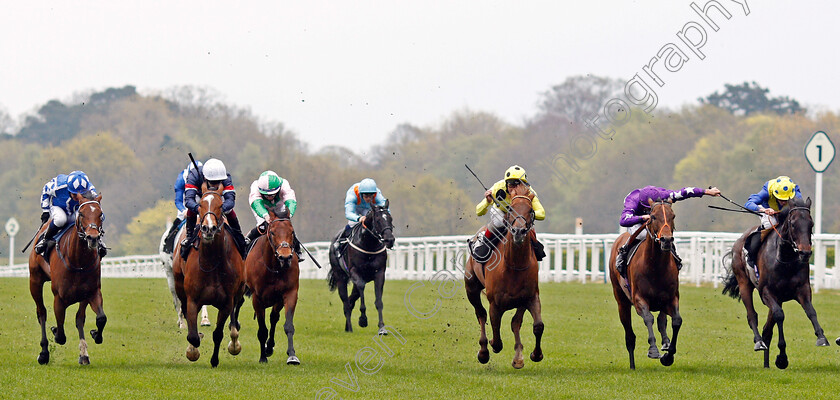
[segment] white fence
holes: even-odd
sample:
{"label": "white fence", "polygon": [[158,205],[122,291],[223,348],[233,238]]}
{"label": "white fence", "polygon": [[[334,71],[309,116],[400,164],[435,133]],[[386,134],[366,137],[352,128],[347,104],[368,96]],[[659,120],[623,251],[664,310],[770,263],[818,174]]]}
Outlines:
{"label": "white fence", "polygon": [[[606,269],[612,245],[618,234],[582,235],[538,233],[541,242],[545,245],[548,255],[540,264],[540,280],[546,282],[561,282],[602,283],[608,280]],[[460,274],[466,261],[466,236],[437,236],[433,237],[398,238],[393,250],[389,251],[386,279],[422,280],[431,278],[437,271],[445,270]],[[717,287],[725,271],[721,261],[723,256],[741,234],[735,233],[701,232],[676,232],[675,241],[684,266],[680,273],[682,282],[696,285],[710,283]],[[141,256],[107,257],[102,262],[102,277],[139,277],[154,278],[165,277],[158,254]],[[828,249],[836,251],[840,246],[840,234],[822,234],[814,236],[814,263],[812,267],[812,283],[815,290],[822,288],[840,288],[840,280],[835,272],[835,265],[826,265]],[[328,242],[315,242],[304,245],[324,268],[319,270],[309,257],[300,266],[302,279],[325,279],[328,267]],[[0,267],[0,277],[28,277],[28,266],[24,264]]]}

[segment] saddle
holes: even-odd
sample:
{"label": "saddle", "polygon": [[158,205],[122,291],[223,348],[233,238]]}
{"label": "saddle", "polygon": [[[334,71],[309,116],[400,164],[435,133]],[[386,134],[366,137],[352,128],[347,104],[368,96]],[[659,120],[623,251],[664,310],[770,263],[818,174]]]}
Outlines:
{"label": "saddle", "polygon": [[[75,226],[75,221],[70,221],[54,235],[53,239],[47,242],[44,250],[43,257],[45,260],[49,260],[50,255],[52,251],[63,236],[67,232],[73,227]],[[36,243],[44,238],[46,234],[46,230],[40,234]]]}
{"label": "saddle", "polygon": [[[235,245],[239,253],[244,260],[247,255],[247,250],[251,248],[247,246],[241,233],[232,228],[232,227],[225,222],[224,227],[234,240]],[[196,230],[190,238],[187,246],[182,246],[180,251],[184,260],[186,260],[193,248],[198,249],[198,227]]]}

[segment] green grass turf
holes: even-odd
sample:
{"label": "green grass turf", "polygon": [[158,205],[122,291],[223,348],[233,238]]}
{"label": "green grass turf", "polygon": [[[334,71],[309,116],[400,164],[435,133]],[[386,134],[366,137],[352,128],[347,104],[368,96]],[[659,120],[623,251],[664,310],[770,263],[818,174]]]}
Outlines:
{"label": "green grass turf", "polygon": [[[646,330],[637,314],[633,318],[637,335],[636,370],[631,372],[611,288],[603,284],[541,284],[545,333],[543,339],[545,359],[537,364],[527,358],[534,344],[530,316],[526,314],[522,335],[527,356],[524,370],[512,369],[513,339],[509,329],[512,311],[503,318],[502,335],[505,348],[484,366],[476,361],[478,325],[460,286],[452,298],[441,297],[436,284],[401,281],[387,281],[384,299],[386,323],[397,329],[407,341],[401,345],[393,335],[385,339],[394,353],[392,357],[380,352],[368,366],[375,366],[382,355],[381,369],[366,375],[356,365],[356,356],[364,358],[366,347],[381,350],[374,342],[377,321],[372,287],[367,287],[369,328],[357,328],[358,311],[354,312],[355,333],[344,333],[340,302],[323,281],[302,281],[296,319],[296,348],[301,366],[285,365],[286,338],[279,322],[275,352],[267,364],[260,364],[255,322],[249,298],[242,310],[242,353],[234,358],[225,351],[229,339],[225,333],[219,368],[210,369],[211,327],[202,327],[201,358],[193,364],[185,359],[186,333],[177,329],[169,292],[163,279],[103,279],[103,297],[108,320],[101,346],[89,339],[90,366],[78,366],[78,341],[73,322],[76,306],[70,307],[66,321],[67,344],[57,347],[50,333],[51,362],[46,366],[37,365],[39,332],[26,279],[0,279],[0,320],[0,393],[2,398],[98,398],[111,399],[144,398],[212,399],[217,398],[315,398],[322,388],[333,388],[341,398],[653,398],[669,397],[684,398],[834,398],[840,386],[840,348],[833,343],[840,331],[840,292],[826,290],[814,295],[814,304],[832,347],[816,348],[812,327],[797,303],[785,303],[785,329],[791,366],[786,370],[762,369],[762,353],[755,353],[743,306],[710,287],[681,286],[681,310],[684,322],[675,363],[671,368],[647,358]],[[405,304],[405,294],[414,284],[411,301],[416,313],[439,309],[425,319],[416,318]],[[357,393],[337,382],[349,382],[348,362],[358,383]],[[50,292],[46,284],[48,326],[55,325]],[[88,310],[86,332],[94,326],[94,314]],[[771,347],[771,364],[777,352],[775,337]],[[759,304],[760,324],[766,315],[766,308]]]}

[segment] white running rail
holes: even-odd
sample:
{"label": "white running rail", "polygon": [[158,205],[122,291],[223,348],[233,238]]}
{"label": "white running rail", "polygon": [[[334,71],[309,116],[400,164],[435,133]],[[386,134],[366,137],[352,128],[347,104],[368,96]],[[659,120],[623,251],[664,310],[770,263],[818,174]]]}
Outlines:
{"label": "white running rail", "polygon": [[[603,283],[608,281],[604,266],[608,263],[612,244],[619,234],[587,234],[583,235],[538,233],[548,255],[540,264],[540,280],[546,282],[560,282]],[[405,238],[398,238],[393,249],[388,252],[387,279],[426,280],[442,269],[460,273],[466,260],[466,240],[468,236],[440,236]],[[680,273],[681,281],[685,284],[711,284],[718,287],[725,272],[721,259],[741,234],[714,232],[677,232],[675,236],[678,252],[682,257],[684,266]],[[102,262],[102,276],[112,278],[165,278],[159,256],[155,254],[104,258]],[[829,288],[836,289],[840,287],[835,265],[827,265],[827,253],[829,249],[836,251],[840,248],[840,234],[818,234],[813,238],[814,258],[811,274],[813,289]],[[325,279],[329,267],[328,256],[329,242],[312,242],[305,245],[312,254],[324,268],[319,270],[309,258],[300,265],[302,279]],[[0,267],[0,277],[28,277],[28,264]]]}

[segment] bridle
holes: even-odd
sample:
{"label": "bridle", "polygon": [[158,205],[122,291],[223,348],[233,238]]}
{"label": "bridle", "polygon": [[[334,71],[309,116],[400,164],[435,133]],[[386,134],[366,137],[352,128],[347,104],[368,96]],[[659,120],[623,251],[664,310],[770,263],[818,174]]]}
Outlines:
{"label": "bridle", "polygon": [[[273,218],[266,229],[267,233],[266,235],[270,246],[271,246],[275,259],[282,265],[284,264],[278,253],[279,249],[286,248],[292,249],[292,253],[294,253],[292,246],[288,241],[283,241],[276,245],[275,244],[273,238],[274,236],[271,230],[271,225],[275,223],[275,222],[290,221],[290,218]],[[281,271],[272,269],[267,263],[266,265],[266,269],[274,273],[278,273]],[[293,241],[294,239],[294,233],[293,235]]]}
{"label": "bridle", "polygon": [[512,221],[509,222],[511,228],[517,220],[521,219],[525,224],[526,231],[528,231],[533,227],[534,223],[534,216],[535,212],[532,207],[530,213],[530,221],[523,216],[515,212],[512,208],[513,202],[517,199],[526,199],[531,205],[532,201],[530,197],[522,195],[517,195],[512,197],[510,205],[508,206],[509,212],[511,212],[515,215]]}
{"label": "bridle", "polygon": [[[381,229],[381,232],[376,231],[369,228],[362,223],[361,225],[363,230],[367,231],[372,237],[377,240],[380,244],[384,244],[385,241],[383,236],[384,232],[389,230],[393,232],[393,227],[390,223],[385,227]],[[383,214],[378,217],[387,222],[387,220],[384,215],[387,212],[383,207],[380,213]],[[376,213],[378,212],[374,209],[371,209],[371,213],[373,214],[375,220],[377,216]]]}
{"label": "bridle", "polygon": [[82,207],[88,204],[95,203],[101,211],[101,207],[100,203],[94,200],[90,200],[79,205],[77,209],[75,222],[77,234],[80,239],[89,240],[91,239],[91,235],[87,234],[87,230],[90,228],[96,229],[100,237],[104,234],[104,230],[101,225],[98,225],[94,223],[91,223],[85,227],[81,227],[80,222]]}
{"label": "bridle", "polygon": [[[782,224],[781,232],[776,229],[776,225],[773,225],[772,227],[779,237],[781,241],[782,245],[790,245],[793,250],[795,254],[799,255],[801,251],[796,245],[795,241],[785,236],[790,236],[790,231],[792,230],[791,223],[791,214],[795,211],[803,211],[807,212],[810,218],[810,209],[806,207],[796,206],[798,207],[793,207],[788,210],[785,220]],[[783,231],[786,235],[782,235]],[[810,241],[810,234],[809,236],[809,243]]]}
{"label": "bridle", "polygon": [[[212,215],[216,218],[216,222],[219,226],[223,225],[222,215],[217,215],[216,212],[208,211],[202,214],[199,220],[199,225],[203,225],[203,221],[204,221],[207,215]],[[206,197],[211,196],[216,196],[223,200],[221,194],[214,192],[205,192],[200,199],[202,203]]]}
{"label": "bridle", "polygon": [[[659,208],[662,210],[662,216],[663,224],[655,235],[651,231],[650,229],[647,229],[648,235],[658,244],[661,240],[664,229],[667,227],[671,229],[672,235],[674,230],[668,222],[667,217],[664,206],[664,205],[669,203],[662,201],[660,201],[651,206],[651,212],[656,205],[663,205]],[[645,225],[647,226],[651,225],[651,220],[648,220]]]}

